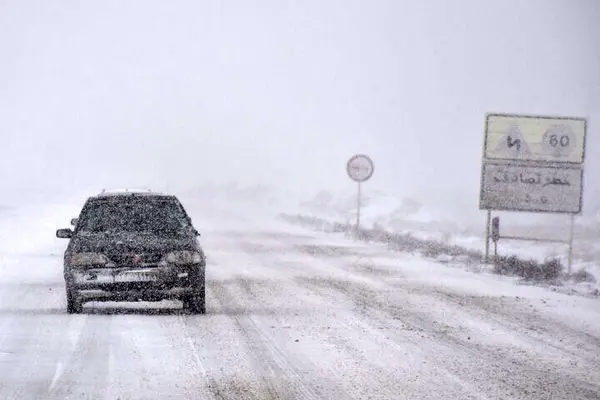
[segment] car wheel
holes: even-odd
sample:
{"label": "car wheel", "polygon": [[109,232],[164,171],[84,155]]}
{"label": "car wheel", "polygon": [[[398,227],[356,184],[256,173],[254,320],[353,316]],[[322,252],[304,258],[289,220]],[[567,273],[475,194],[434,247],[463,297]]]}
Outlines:
{"label": "car wheel", "polygon": [[184,299],[183,304],[184,309],[189,310],[193,314],[205,314],[206,310],[205,301],[205,290],[204,286],[198,290],[198,292]]}
{"label": "car wheel", "polygon": [[83,309],[83,303],[77,292],[67,286],[67,312],[70,314],[78,314],[82,313]]}

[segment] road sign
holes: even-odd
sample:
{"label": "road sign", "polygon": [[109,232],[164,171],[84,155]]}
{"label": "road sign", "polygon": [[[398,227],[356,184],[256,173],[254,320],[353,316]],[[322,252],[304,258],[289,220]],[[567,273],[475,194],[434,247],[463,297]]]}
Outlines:
{"label": "road sign", "polygon": [[586,131],[586,120],[582,118],[575,118],[521,115],[497,114],[488,114],[486,120],[484,156],[488,160],[511,160],[556,163],[570,163],[579,164],[583,163]]}
{"label": "road sign", "polygon": [[480,209],[495,210],[558,213],[580,213],[582,209],[583,168],[568,168],[552,166],[541,166],[504,164],[488,162],[484,164],[480,197]]}
{"label": "road sign", "polygon": [[349,177],[353,180],[357,182],[362,182],[366,181],[371,178],[374,172],[374,165],[372,160],[367,156],[363,154],[357,154],[349,159],[347,166],[347,172]]}
{"label": "road sign", "polygon": [[[491,216],[492,210],[517,211],[571,214],[571,233],[569,241],[569,272],[571,268],[574,215],[582,212],[583,181],[586,133],[586,119],[580,118],[502,114],[490,113],[486,116],[485,133],[479,207],[487,211],[485,257],[487,263],[489,256],[490,223],[495,229]],[[532,240],[532,238],[513,238],[524,240]]]}
{"label": "road sign", "polygon": [[357,154],[350,158],[347,164],[347,175],[353,180],[358,183],[357,187],[357,202],[356,225],[356,231],[358,234],[360,227],[361,196],[361,184],[371,178],[374,172],[374,165],[372,160],[367,155],[361,154]]}

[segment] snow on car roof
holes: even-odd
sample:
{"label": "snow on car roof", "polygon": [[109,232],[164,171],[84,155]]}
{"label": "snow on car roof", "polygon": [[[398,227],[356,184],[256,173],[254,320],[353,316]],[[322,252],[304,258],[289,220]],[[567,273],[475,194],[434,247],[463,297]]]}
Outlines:
{"label": "snow on car roof", "polygon": [[122,189],[109,189],[111,190],[104,189],[97,195],[93,197],[108,197],[112,196],[131,195],[138,195],[161,196],[168,196],[165,194],[151,191],[150,189],[133,189],[126,188]]}

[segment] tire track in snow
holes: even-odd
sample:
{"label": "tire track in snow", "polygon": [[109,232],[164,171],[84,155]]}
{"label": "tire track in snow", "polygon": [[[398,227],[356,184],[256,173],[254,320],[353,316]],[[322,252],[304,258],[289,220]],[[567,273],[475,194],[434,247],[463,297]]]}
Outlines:
{"label": "tire track in snow", "polygon": [[[562,333],[567,337],[582,337],[588,343],[587,348],[591,351],[587,355],[579,345],[572,349],[568,349],[564,346],[553,346],[567,356],[575,356],[580,361],[586,361],[582,367],[576,372],[564,365],[550,364],[546,363],[545,369],[540,369],[539,359],[533,364],[530,358],[532,354],[516,356],[515,351],[498,356],[502,358],[509,357],[513,362],[525,366],[533,371],[540,371],[539,376],[542,380],[546,374],[554,374],[557,381],[575,382],[577,386],[572,390],[579,390],[587,398],[595,398],[600,388],[596,385],[598,373],[588,373],[588,371],[599,371],[596,353],[600,347],[598,338],[594,336],[580,332],[568,327],[564,324],[548,321],[546,325],[550,333],[556,325],[563,325]],[[320,251],[304,246],[298,248],[308,250],[307,254],[316,259],[326,258],[331,260],[334,265],[353,262],[353,256],[348,256],[352,252],[345,251],[336,259],[331,253],[331,246],[326,245],[325,250]],[[503,318],[512,321],[510,332],[517,328],[522,335],[524,326],[530,322],[531,317],[537,317],[531,313],[522,313],[522,318],[514,317],[508,312],[503,312]],[[433,288],[423,289],[419,292],[435,302],[443,303],[447,300]],[[552,347],[551,335],[532,335],[531,330],[525,338],[532,343],[537,340]],[[393,285],[387,284],[380,274],[373,274],[369,277],[381,288],[388,289]],[[416,314],[420,322],[429,321],[419,329],[432,325],[431,316],[422,312]],[[457,339],[456,345],[471,348],[477,344]],[[400,284],[392,286],[409,297],[413,294]],[[488,315],[484,312],[478,316],[485,320],[495,320],[494,313]],[[359,270],[356,275],[365,276],[364,270]],[[378,304],[378,308],[386,305]],[[588,378],[582,380],[582,375]]]}
{"label": "tire track in snow", "polygon": [[528,310],[522,302],[508,297],[494,299],[482,296],[464,295],[438,289],[433,289],[429,294],[435,294],[456,305],[460,306],[466,313],[471,315],[475,318],[484,318],[520,335],[542,347],[551,348],[562,353],[562,356],[573,357],[585,361],[593,366],[595,370],[600,371],[600,355],[598,351],[600,347],[600,337],[574,329],[563,322],[544,317],[533,311],[533,304]]}
{"label": "tire track in snow", "polygon": [[[462,340],[450,334],[440,331],[439,325],[422,312],[405,308],[398,304],[392,306],[376,300],[376,293],[367,287],[343,281],[297,278],[301,281],[313,286],[321,295],[336,299],[332,292],[336,292],[344,296],[355,304],[355,311],[362,315],[371,326],[387,326],[386,338],[401,346],[406,342],[406,335],[396,332],[408,331],[416,334],[414,344],[420,343],[429,352],[421,352],[433,365],[437,364],[446,376],[453,377],[476,398],[487,398],[481,393],[490,393],[490,384],[495,388],[492,392],[500,395],[521,396],[510,398],[535,399],[598,399],[600,395],[600,387],[550,369],[541,369],[525,354],[516,357],[514,352],[508,353],[472,342]],[[385,335],[379,330],[371,328],[371,333],[377,335]]]}
{"label": "tire track in snow", "polygon": [[80,330],[81,320],[71,321],[62,307],[63,299],[57,291],[50,290],[55,285],[30,284],[24,283],[15,297],[2,304],[2,318],[11,322],[4,327],[2,346],[5,356],[0,358],[0,398],[14,399],[31,398],[47,398],[49,392],[59,380],[64,367],[65,355],[70,354],[72,346],[64,341],[71,332]]}
{"label": "tire track in snow", "polygon": [[[213,342],[207,340],[201,332],[194,338],[189,331],[189,326],[211,322],[191,315],[184,315],[179,308],[170,308],[161,313],[143,313],[144,310],[132,309],[131,315],[115,315],[112,343],[121,363],[116,365],[113,384],[119,388],[118,397],[125,399],[135,399],[144,400],[149,398],[166,399],[196,398],[209,399],[214,397],[208,389],[206,373],[200,354],[203,349],[190,341],[198,340],[209,348]],[[189,318],[190,324],[183,323]]]}
{"label": "tire track in snow", "polygon": [[[339,316],[327,310],[328,303],[324,297],[306,296],[310,289],[305,286],[299,286],[292,280],[279,282],[278,289],[261,287],[262,281],[243,279],[239,282],[246,298],[251,299],[253,304],[259,305],[269,297],[278,295],[282,298],[290,293],[294,293],[297,301],[304,301],[303,311],[305,315],[294,315],[290,321],[288,313],[280,313],[275,316],[284,321],[297,325],[296,334],[305,338],[309,343],[304,349],[317,345],[316,352],[302,352],[302,360],[309,360],[306,369],[314,372],[320,369],[323,376],[332,376],[322,384],[329,389],[327,395],[321,398],[367,398],[376,399],[407,398],[422,399],[422,389],[406,383],[399,383],[400,376],[406,377],[406,374],[394,376],[394,372],[404,369],[398,361],[385,357],[388,364],[379,362],[377,352],[367,355],[363,353],[372,350],[380,351],[384,347],[365,349],[361,341],[362,331],[355,326],[344,322]],[[326,353],[330,364],[332,356],[338,368],[332,368],[325,365],[319,368],[315,362],[327,362],[324,358]],[[331,332],[345,332],[337,337],[332,337]],[[348,385],[349,389],[344,389],[341,385]],[[411,396],[400,394],[410,392]],[[305,292],[305,296],[299,296],[301,292]],[[280,307],[285,310],[285,302]],[[276,323],[271,318],[269,322]],[[328,370],[325,374],[324,369]]]}
{"label": "tire track in snow", "polygon": [[61,363],[63,370],[60,376],[48,392],[49,398],[58,399],[68,399],[86,397],[91,393],[95,395],[104,394],[100,397],[105,398],[110,384],[109,378],[110,334],[111,321],[93,316],[74,316],[84,321],[83,326],[78,327],[78,333],[74,333],[75,345]]}
{"label": "tire track in snow", "polygon": [[[260,399],[304,399],[309,400],[325,398],[318,390],[305,384],[302,375],[288,358],[286,354],[259,326],[252,317],[245,315],[236,315],[232,317],[251,349],[252,356],[256,358],[257,365],[267,370],[259,371],[263,373],[266,371],[267,375],[284,377],[281,383],[286,385],[275,385],[271,379],[261,376],[263,388]],[[243,305],[230,291],[228,287],[215,281],[213,287],[221,306],[234,305],[240,309]],[[232,389],[226,386],[222,388],[222,392],[226,393]]]}
{"label": "tire track in snow", "polygon": [[[426,342],[433,342],[452,358],[454,351],[471,367],[467,368],[456,363],[449,363],[448,367],[450,371],[457,371],[463,378],[463,382],[473,381],[473,377],[479,377],[475,382],[487,392],[491,381],[497,390],[527,399],[548,395],[549,391],[541,386],[553,387],[562,398],[571,399],[573,395],[591,399],[597,398],[600,389],[595,385],[585,381],[562,366],[543,364],[536,353],[522,351],[514,347],[509,351],[504,347],[478,344],[473,341],[455,337],[455,332],[447,332],[426,338]],[[360,250],[357,254],[351,249],[344,250],[341,255],[335,256],[335,250],[339,247],[323,244],[323,250],[314,240],[288,235],[280,236],[259,232],[245,237],[245,244],[240,246],[246,253],[263,262],[265,266],[271,267],[283,265],[293,266],[288,275],[306,276],[311,273],[322,279],[343,278],[350,282],[361,282],[380,290],[394,290],[414,299],[419,297],[419,293],[411,293],[411,289],[398,285],[391,285],[385,281],[385,274],[371,273],[363,268],[358,270],[352,266],[358,256],[362,260],[368,259]],[[365,307],[368,302],[364,302],[354,311],[372,325],[388,322],[390,318],[401,318],[403,325],[396,321],[389,327],[406,331],[414,331],[427,335],[445,328],[433,318],[436,310],[420,310],[414,305],[393,307],[384,313],[379,312],[386,306],[380,302],[374,302],[375,306]],[[436,293],[433,288],[423,289],[420,295],[429,297],[427,303],[433,307],[437,304],[446,306],[444,298]],[[303,254],[318,262],[289,262],[295,254]],[[281,246],[272,245],[277,250],[270,252],[265,242],[273,243],[273,239],[280,242]],[[359,310],[362,308],[374,312],[379,318],[370,318]],[[478,359],[483,359],[487,364],[484,370],[476,367]],[[404,334],[394,340],[402,342],[406,339]],[[346,293],[348,298],[356,297],[356,293]],[[479,391],[476,389],[471,391],[476,396]],[[521,372],[513,377],[515,369]],[[260,242],[263,237],[268,240]],[[288,250],[287,255],[282,248]]]}
{"label": "tire track in snow", "polygon": [[[321,301],[323,307],[332,304],[328,296],[324,296],[305,282],[294,280],[294,277],[305,276],[317,276],[325,274],[324,279],[331,279],[331,275],[339,277],[341,273],[333,271],[338,268],[334,265],[328,264],[321,269],[310,262],[316,258],[304,258],[302,262],[298,261],[292,262],[284,255],[279,250],[274,254],[269,255],[267,251],[257,253],[252,251],[249,255],[260,260],[262,262],[252,264],[260,265],[262,269],[272,270],[271,276],[279,281],[280,291],[273,291],[269,294],[261,293],[254,293],[253,288],[248,282],[252,282],[253,284],[262,282],[246,274],[241,283],[245,293],[244,299],[249,298],[258,300],[262,298],[263,303],[270,296],[280,293],[284,290],[292,294],[295,294],[312,289],[313,294],[316,293]],[[472,399],[488,399],[480,391],[470,385],[464,380],[458,379],[455,375],[447,373],[445,379],[453,385],[462,389],[454,389],[456,398],[465,398],[465,395]],[[418,382],[426,381],[431,382],[435,380],[430,371],[428,378],[420,379],[417,377],[414,382],[407,383],[407,385],[412,384],[410,390],[416,397],[410,398],[432,398],[425,394],[421,388],[416,387]],[[356,339],[359,332],[373,329],[369,324],[362,322],[347,325],[348,331],[352,333],[352,337]],[[381,391],[390,391],[389,381],[387,385],[383,385],[379,387],[379,391],[373,394],[374,398],[392,398],[390,397],[381,397]],[[374,373],[378,368],[372,366],[378,363],[371,358],[369,363],[370,367],[365,364],[358,367],[363,369],[368,368],[369,373]],[[338,317],[330,315],[325,321],[334,324],[343,324]],[[345,357],[352,356],[357,354],[357,349],[353,350],[351,345],[346,347]],[[389,346],[394,343],[384,340],[380,337],[373,341],[378,342],[383,346]],[[397,360],[393,361],[390,360],[391,364],[387,366],[389,371],[400,367]],[[365,320],[365,316],[354,313],[353,321],[361,321]],[[446,384],[443,391],[438,390],[440,395],[448,395],[451,390]],[[401,359],[404,348],[399,344],[395,349],[399,354],[400,359]],[[244,250],[249,249],[254,249],[253,242],[240,247]],[[383,376],[373,376],[370,381],[380,381]],[[282,271],[281,266],[293,266],[293,268]],[[256,270],[262,276],[268,275],[267,272]],[[403,376],[411,379],[410,374],[405,371]],[[343,341],[337,340],[332,341],[339,344]],[[397,391],[394,394],[389,394],[393,396],[399,395]],[[352,364],[356,364],[356,360],[352,360]],[[349,300],[345,305],[352,304]],[[404,391],[400,386],[397,390]],[[413,345],[417,346],[420,344],[415,342]],[[436,392],[433,389],[428,392]],[[369,382],[370,386],[374,382]]]}
{"label": "tire track in snow", "polygon": [[[393,322],[386,318],[379,315],[380,309],[375,305],[364,301],[364,293],[359,294],[360,301],[350,295],[347,290],[342,288],[353,284],[343,281],[333,283],[329,280],[316,278],[315,279],[297,278],[298,283],[315,291],[320,295],[329,300],[330,304],[340,304],[340,294],[344,299],[341,306],[348,304],[353,304],[353,309],[347,311],[352,316],[345,324],[349,325],[353,331],[362,331],[373,337],[377,341],[385,344],[389,351],[395,351],[401,354],[412,352],[423,359],[448,381],[460,388],[460,397],[469,399],[492,400],[477,383],[472,383],[472,376],[461,376],[456,370],[444,365],[438,358],[441,354],[429,349],[430,343],[427,337],[430,327],[410,321],[397,319]],[[459,396],[458,392],[453,396]]]}

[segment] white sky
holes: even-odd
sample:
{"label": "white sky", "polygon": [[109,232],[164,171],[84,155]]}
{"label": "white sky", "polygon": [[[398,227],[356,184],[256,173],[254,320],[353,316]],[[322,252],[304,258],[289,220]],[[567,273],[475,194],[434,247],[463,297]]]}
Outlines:
{"label": "white sky", "polygon": [[214,182],[267,183],[311,195],[320,189],[341,189],[351,185],[344,172],[346,160],[355,152],[369,153],[376,162],[376,174],[368,186],[411,197],[438,196],[477,208],[478,201],[484,117],[487,111],[583,116],[590,118],[586,157],[586,208],[600,203],[598,155],[600,151],[600,0],[413,0],[282,0],[178,1],[138,0],[97,2],[0,0],[0,192],[20,192],[26,197],[38,191],[147,185],[158,188]]}

